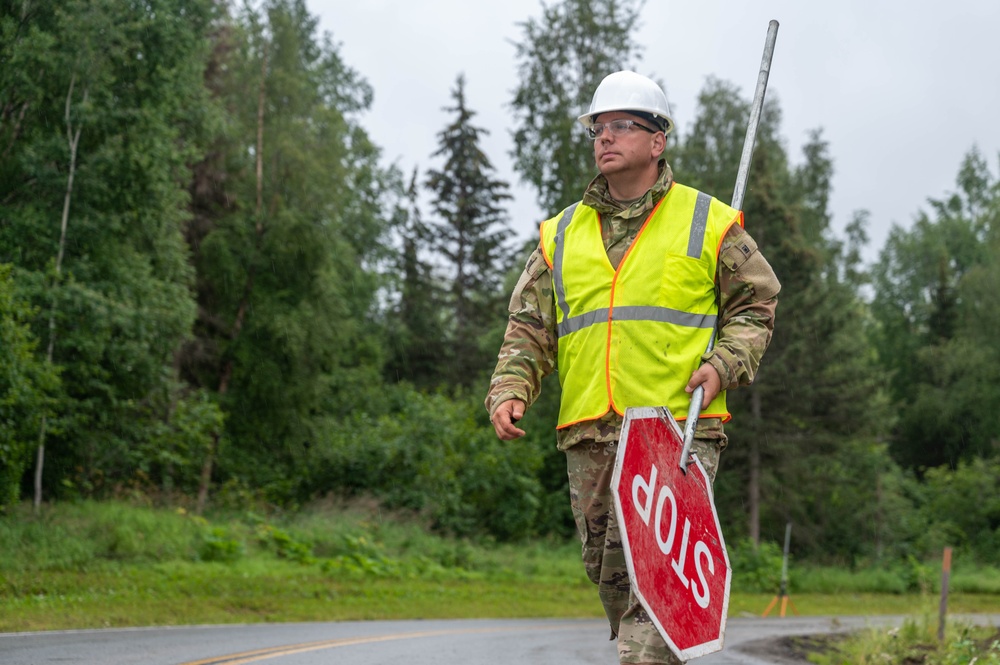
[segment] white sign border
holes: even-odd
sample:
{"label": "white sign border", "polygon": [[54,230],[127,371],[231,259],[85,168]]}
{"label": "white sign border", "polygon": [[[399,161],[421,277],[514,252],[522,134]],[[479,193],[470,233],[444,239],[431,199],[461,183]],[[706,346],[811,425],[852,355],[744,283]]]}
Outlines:
{"label": "white sign border", "polygon": [[[628,407],[625,412],[623,428],[619,440],[611,483],[612,498],[624,551],[632,591],[646,609],[650,606],[638,589],[631,553],[631,547],[624,524],[624,515],[618,496],[618,492],[628,433],[632,420],[652,419],[663,420],[665,415],[669,423],[683,441],[683,434],[669,410],[663,407]],[[732,571],[724,538],[715,505],[712,483],[697,455],[692,453],[691,458],[704,478],[708,493],[714,521],[719,534],[726,565],[726,577],[719,637],[683,650],[679,649],[669,636],[657,617],[647,610],[647,614],[670,649],[683,661],[721,651],[723,647],[731,589]]]}

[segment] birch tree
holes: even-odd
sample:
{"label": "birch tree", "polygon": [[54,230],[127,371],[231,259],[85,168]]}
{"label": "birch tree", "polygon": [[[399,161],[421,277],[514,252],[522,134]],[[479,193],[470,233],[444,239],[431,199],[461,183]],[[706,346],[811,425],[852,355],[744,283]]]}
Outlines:
{"label": "birch tree", "polygon": [[212,109],[201,92],[208,29],[217,8],[208,0],[159,0],[134,5],[111,0],[46,3],[25,1],[4,16],[4,58],[18,68],[0,67],[0,107],[4,108],[6,158],[0,168],[0,193],[3,221],[0,225],[0,259],[14,263],[18,290],[38,308],[33,327],[42,360],[60,372],[63,380],[44,428],[39,427],[35,503],[52,494],[97,495],[129,482],[149,469],[148,447],[140,446],[161,416],[149,407],[171,380],[172,354],[189,330],[194,312],[189,290],[191,274],[181,235],[186,213],[186,164],[198,158],[200,137]]}

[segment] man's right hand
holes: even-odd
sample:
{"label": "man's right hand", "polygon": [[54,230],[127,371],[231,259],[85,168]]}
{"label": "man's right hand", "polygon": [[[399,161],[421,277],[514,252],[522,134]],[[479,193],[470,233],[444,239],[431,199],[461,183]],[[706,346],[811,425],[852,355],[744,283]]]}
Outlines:
{"label": "man's right hand", "polygon": [[499,439],[504,440],[511,440],[524,436],[527,432],[516,427],[515,423],[523,417],[526,406],[523,401],[516,399],[512,399],[502,402],[496,409],[492,417],[492,423]]}

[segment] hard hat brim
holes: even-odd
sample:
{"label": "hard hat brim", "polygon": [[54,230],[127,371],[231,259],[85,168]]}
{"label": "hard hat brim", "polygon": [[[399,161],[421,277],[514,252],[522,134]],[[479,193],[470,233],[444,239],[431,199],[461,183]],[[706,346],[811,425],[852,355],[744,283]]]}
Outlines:
{"label": "hard hat brim", "polygon": [[576,119],[587,128],[591,127],[596,121],[595,118],[599,115],[604,113],[617,112],[630,113],[638,117],[652,121],[660,125],[662,130],[665,134],[669,134],[674,128],[674,123],[671,117],[665,115],[657,109],[646,107],[633,107],[629,108],[608,108],[587,112]]}

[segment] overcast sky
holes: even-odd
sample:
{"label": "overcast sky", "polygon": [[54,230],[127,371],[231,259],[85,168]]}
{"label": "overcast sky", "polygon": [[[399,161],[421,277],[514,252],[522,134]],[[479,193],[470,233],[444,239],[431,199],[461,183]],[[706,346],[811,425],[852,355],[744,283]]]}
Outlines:
{"label": "overcast sky", "polygon": [[[636,41],[644,49],[637,70],[664,82],[674,118],[683,133],[693,123],[696,97],[710,75],[732,82],[752,99],[769,19],[780,23],[766,98],[778,100],[783,113],[782,134],[793,163],[801,162],[801,147],[811,129],[822,128],[835,164],[831,206],[838,233],[858,209],[871,211],[869,261],[875,258],[893,224],[908,228],[929,197],[939,198],[954,190],[961,159],[975,145],[983,152],[995,174],[1000,150],[1000,77],[1000,3],[995,0],[953,0],[944,3],[925,0],[842,0],[834,4],[795,0],[647,0]],[[476,0],[306,0],[311,12],[320,18],[320,31],[331,33],[343,59],[372,85],[376,99],[361,123],[383,151],[385,164],[395,163],[407,174],[441,166],[430,157],[437,148],[437,135],[452,118],[442,108],[453,104],[450,95],[459,74],[465,74],[467,105],[478,114],[473,122],[491,132],[482,145],[501,178],[512,184],[511,226],[520,239],[536,235],[538,222],[556,211],[541,211],[533,190],[519,182],[510,157],[511,97],[518,80],[512,42],[523,40],[522,22],[541,16],[542,0],[483,2]],[[728,202],[733,191],[711,193]],[[754,220],[746,220],[752,234]]]}

